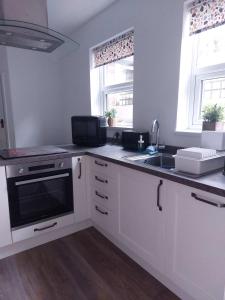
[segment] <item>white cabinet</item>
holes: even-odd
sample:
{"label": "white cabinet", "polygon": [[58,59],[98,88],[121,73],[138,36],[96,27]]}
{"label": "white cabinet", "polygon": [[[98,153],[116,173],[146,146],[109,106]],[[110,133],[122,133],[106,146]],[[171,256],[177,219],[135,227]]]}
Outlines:
{"label": "white cabinet", "polygon": [[[215,206],[215,204],[225,205],[225,198],[195,189],[128,168],[109,164],[103,161],[95,161],[91,158],[90,167],[90,198],[92,210],[92,219],[95,225],[104,231],[114,235],[123,246],[135,254],[170,282],[174,288],[184,295],[188,295],[192,298],[198,300],[225,300],[225,208]],[[186,297],[182,299],[191,299]]]}
{"label": "white cabinet", "polygon": [[6,180],[5,167],[0,167],[0,247],[6,246],[7,245],[12,244],[12,240],[10,224],[9,210],[8,199],[7,187]]}
{"label": "white cabinet", "polygon": [[117,233],[117,227],[118,229],[117,222],[117,218],[118,220],[116,213],[110,210],[105,206],[96,202],[92,202],[92,219],[94,223],[98,228],[102,229],[104,233],[108,233],[111,235],[115,236]]}
{"label": "white cabinet", "polygon": [[77,222],[81,222],[86,220],[90,218],[90,204],[86,191],[87,190],[86,185],[86,173],[87,161],[87,157],[83,156],[84,157],[72,157],[73,179],[74,204],[75,220]]}
{"label": "white cabinet", "polygon": [[119,217],[118,208],[119,186],[119,167],[116,165],[100,159],[90,158],[89,163],[90,170],[89,175],[89,196],[91,203],[91,214],[94,224],[105,232],[115,236],[118,234],[118,215]]}
{"label": "white cabinet", "polygon": [[164,234],[164,216],[165,212],[163,207],[165,199],[164,190],[165,181],[157,177],[137,171],[127,168],[121,166],[120,173],[120,187],[119,210],[119,237],[122,243],[125,243],[131,250],[157,270],[163,271],[164,267],[164,251],[165,247]]}
{"label": "white cabinet", "polygon": [[225,294],[225,208],[215,206],[215,203],[222,207],[225,202],[225,198],[155,177],[144,173],[121,167],[120,176],[119,219],[119,240],[140,257],[146,261],[149,265],[159,271],[184,292],[197,300],[224,300]]}
{"label": "white cabinet", "polygon": [[212,204],[218,203],[225,204],[225,198],[221,197],[182,185],[171,182],[167,193],[170,199],[166,202],[167,208],[166,241],[167,247],[167,275],[172,281],[189,294],[196,300],[225,300],[225,283],[225,208],[218,208]]}

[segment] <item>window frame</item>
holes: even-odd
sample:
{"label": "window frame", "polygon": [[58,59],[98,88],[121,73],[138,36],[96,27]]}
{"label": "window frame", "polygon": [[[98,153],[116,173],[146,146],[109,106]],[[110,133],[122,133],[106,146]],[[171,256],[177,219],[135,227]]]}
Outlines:
{"label": "window frame", "polygon": [[[225,78],[225,64],[224,66],[224,70],[222,71],[221,71],[219,66],[216,71],[215,68],[211,67],[204,68],[204,70],[200,70],[196,76],[195,96],[196,97],[194,105],[195,105],[195,109],[193,113],[192,127],[193,126],[201,126],[202,124],[199,117],[200,117],[200,111],[202,104],[202,97],[203,81],[208,80],[223,78]],[[220,66],[223,65],[222,63]]]}
{"label": "window frame", "polygon": [[[187,8],[184,12],[184,20],[182,40],[181,56],[180,75],[178,104],[177,117],[177,122],[176,131],[180,131],[199,132],[202,130],[202,122],[199,117],[201,107],[202,95],[202,91],[203,81],[213,79],[224,77],[225,79],[225,63],[217,64],[205,67],[197,68],[198,53],[199,39],[201,33],[189,36],[188,29],[189,24],[187,14]],[[185,124],[181,124],[182,117],[184,121]],[[181,107],[186,106],[187,111]],[[182,72],[186,73],[183,77]],[[182,81],[186,80],[186,84]],[[180,112],[182,116],[178,116]],[[190,51],[189,56],[187,51]],[[184,116],[185,112],[188,115]]]}
{"label": "window frame", "polygon": [[[105,66],[102,66],[98,68],[99,74],[99,102],[98,102],[100,106],[99,110],[102,116],[103,115],[104,115],[108,108],[107,107],[107,95],[110,94],[122,92],[132,92],[133,94],[134,81],[131,81],[118,84],[110,85],[106,86],[105,83]],[[132,121],[132,126],[114,126],[117,128],[127,128],[132,129],[133,127],[133,123]],[[133,57],[134,59],[134,55],[132,55]],[[132,118],[133,120],[133,115]]]}

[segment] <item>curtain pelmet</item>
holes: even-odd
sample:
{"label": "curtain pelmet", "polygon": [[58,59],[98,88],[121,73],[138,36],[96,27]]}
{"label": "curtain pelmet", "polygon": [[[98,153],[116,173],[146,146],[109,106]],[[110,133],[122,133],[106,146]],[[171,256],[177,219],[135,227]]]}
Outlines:
{"label": "curtain pelmet", "polygon": [[190,17],[190,35],[196,34],[221,25],[225,24],[225,0],[197,0],[199,1],[195,1],[190,5],[189,9]]}
{"label": "curtain pelmet", "polygon": [[111,63],[126,57],[132,56],[134,53],[134,31],[132,30],[116,38],[93,49],[94,55],[94,67],[99,67],[103,65]]}

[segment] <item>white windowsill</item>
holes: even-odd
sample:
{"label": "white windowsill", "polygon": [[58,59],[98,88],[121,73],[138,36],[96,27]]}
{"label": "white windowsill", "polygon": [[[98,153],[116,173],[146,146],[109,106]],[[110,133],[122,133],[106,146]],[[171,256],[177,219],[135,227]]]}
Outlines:
{"label": "white windowsill", "polygon": [[114,129],[127,130],[125,129],[129,130],[133,130],[133,127],[127,127],[113,126],[109,126],[111,127],[107,126],[107,129],[112,129],[116,130]]}
{"label": "white windowsill", "polygon": [[177,130],[176,128],[175,133],[176,135],[180,135],[193,136],[200,136],[202,132],[201,130],[192,130],[188,129],[184,130]]}

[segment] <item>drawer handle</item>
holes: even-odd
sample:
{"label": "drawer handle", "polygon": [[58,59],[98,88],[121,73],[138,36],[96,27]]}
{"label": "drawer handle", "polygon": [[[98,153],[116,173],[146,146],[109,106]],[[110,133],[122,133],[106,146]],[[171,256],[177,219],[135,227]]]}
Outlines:
{"label": "drawer handle", "polygon": [[102,214],[104,215],[108,215],[108,212],[104,211],[103,211],[96,205],[95,207],[96,211],[97,211]]}
{"label": "drawer handle", "polygon": [[203,199],[199,197],[194,193],[191,193],[191,196],[195,199],[201,202],[207,203],[207,204],[218,207],[219,208],[225,208],[225,204],[220,202],[215,202]]}
{"label": "drawer handle", "polygon": [[96,160],[95,159],[95,164],[102,167],[106,167],[109,165],[107,163],[103,163],[99,162]]}
{"label": "drawer handle", "polygon": [[37,232],[43,231],[50,228],[55,227],[57,224],[57,222],[55,222],[49,226],[44,227],[40,228],[34,228],[34,232],[36,232],[39,231]]}
{"label": "drawer handle", "polygon": [[157,206],[160,212],[161,210],[162,212],[162,207],[160,203],[160,193],[161,187],[163,184],[163,180],[160,180],[160,181],[157,188]]}
{"label": "drawer handle", "polygon": [[82,159],[78,158],[79,170],[78,180],[79,179],[81,179],[82,173],[82,169],[81,160]]}
{"label": "drawer handle", "polygon": [[96,181],[98,181],[102,183],[108,183],[108,180],[106,180],[102,179],[97,176],[95,176]]}
{"label": "drawer handle", "polygon": [[97,191],[95,191],[96,196],[98,196],[100,198],[108,200],[108,196],[103,195],[101,194]]}

